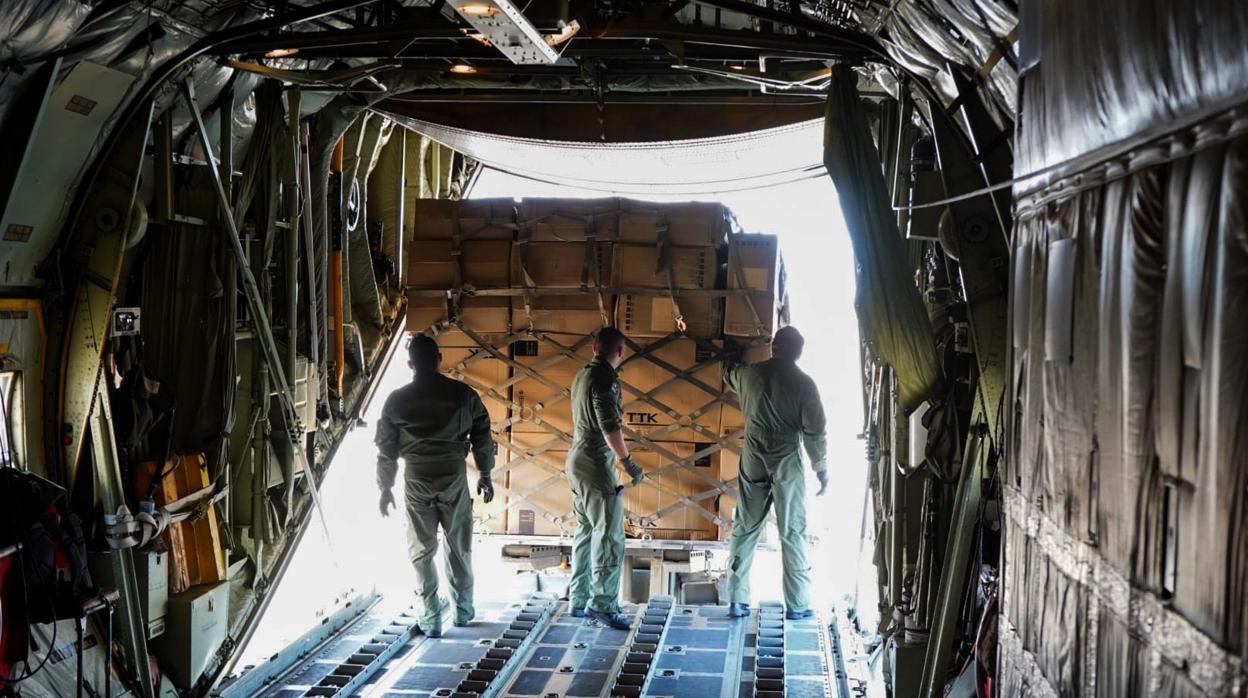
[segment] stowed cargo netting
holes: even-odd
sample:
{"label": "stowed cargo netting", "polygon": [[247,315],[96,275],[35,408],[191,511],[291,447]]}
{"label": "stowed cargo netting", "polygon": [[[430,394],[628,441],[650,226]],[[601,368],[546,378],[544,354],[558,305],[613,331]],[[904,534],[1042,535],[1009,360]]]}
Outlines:
{"label": "stowed cargo netting", "polygon": [[570,388],[575,373],[592,358],[590,332],[613,323],[629,337],[629,352],[620,372],[626,439],[648,476],[640,486],[624,491],[626,527],[631,536],[708,541],[724,536],[730,525],[743,423],[736,398],[722,384],[725,333],[747,347],[749,359],[761,356],[771,332],[787,317],[778,245],[775,236],[737,234],[728,211],[718,204],[654,204],[615,199],[581,201],[507,200],[419,201],[407,254],[408,330],[435,335],[443,352],[443,369],[477,390],[489,409],[500,456],[495,476],[499,498],[477,510],[478,527],[494,533],[564,535],[574,530],[570,491],[562,470],[572,439]]}

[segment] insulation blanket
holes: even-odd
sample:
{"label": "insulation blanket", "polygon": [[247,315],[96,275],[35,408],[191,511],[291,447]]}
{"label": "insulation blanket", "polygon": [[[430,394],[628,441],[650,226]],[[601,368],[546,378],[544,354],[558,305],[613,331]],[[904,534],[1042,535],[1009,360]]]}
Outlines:
{"label": "insulation blanket", "polygon": [[1093,613],[1076,626],[1067,612],[1055,615],[1030,608],[1042,594],[1035,586],[1056,558],[1018,553],[1020,527],[1013,528],[1007,575],[1018,586],[1007,596],[1006,613],[1054,686],[1078,685],[1095,673],[1103,695],[1136,695],[1138,653],[1159,653],[1174,668],[1196,663],[1192,657],[1217,660],[1228,647],[1223,671],[1192,666],[1166,678],[1150,668],[1151,694],[1163,683],[1175,687],[1157,695],[1187,695],[1186,683],[1209,695],[1222,695],[1244,680],[1232,658],[1246,647],[1244,580],[1248,579],[1248,520],[1245,515],[1248,453],[1248,367],[1242,358],[1248,335],[1248,135],[1213,143],[1167,163],[1182,143],[1200,142],[1209,129],[1197,129],[1194,137],[1177,139],[1152,166],[1021,210],[1015,232],[1015,276],[1014,419],[1009,440],[1010,481],[1068,543],[1050,547],[1053,557],[1074,548],[1085,564],[1121,575],[1121,583],[1108,584],[1107,574],[1090,574],[1070,592],[1111,599],[1138,594],[1139,603],[1160,603],[1154,594],[1173,593],[1172,632],[1119,632],[1118,624],[1136,622],[1126,610],[1102,624]]}
{"label": "insulation blanket", "polygon": [[1214,0],[1119,2],[1026,3],[1020,27],[1021,81],[1017,173],[1051,171],[1019,184],[1013,242],[1011,402],[1006,410],[1007,524],[1001,662],[1003,691],[1047,695],[1243,695],[1248,688],[1241,664],[1248,641],[1246,622],[1248,449],[1248,235],[1248,73],[1248,6]]}
{"label": "insulation blanket", "polygon": [[1131,138],[1156,134],[1203,112],[1243,102],[1248,89],[1248,4],[1219,0],[1115,2],[1061,1],[1028,3],[1019,26],[1021,54],[1039,58],[1033,67],[1024,69],[1019,102],[1022,114],[1018,151],[1018,172],[1026,173],[1087,155]]}

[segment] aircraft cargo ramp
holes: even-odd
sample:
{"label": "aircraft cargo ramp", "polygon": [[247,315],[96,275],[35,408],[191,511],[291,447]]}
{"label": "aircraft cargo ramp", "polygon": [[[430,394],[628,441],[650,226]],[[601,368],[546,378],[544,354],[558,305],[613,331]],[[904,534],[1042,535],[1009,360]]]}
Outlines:
{"label": "aircraft cargo ramp", "polygon": [[670,597],[653,597],[648,603],[624,606],[633,627],[625,632],[569,615],[566,603],[540,591],[512,604],[483,604],[469,627],[447,627],[441,639],[429,639],[415,631],[412,616],[384,617],[374,609],[357,609],[355,620],[328,628],[314,648],[295,658],[287,655],[283,667],[259,665],[228,683],[217,693],[224,698],[251,695],[291,698],[298,696],[340,696],[456,698],[536,696],[542,698],[646,697],[659,698],[779,698],[783,696],[849,698],[836,623],[822,614],[803,621],[785,620],[781,604],[764,602],[744,618],[728,618],[726,606],[676,605]]}

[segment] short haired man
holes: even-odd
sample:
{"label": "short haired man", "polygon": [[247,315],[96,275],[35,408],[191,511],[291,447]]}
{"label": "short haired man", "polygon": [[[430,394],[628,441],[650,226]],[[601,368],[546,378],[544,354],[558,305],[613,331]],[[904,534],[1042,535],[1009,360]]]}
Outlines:
{"label": "short haired man", "polygon": [[572,575],[569,598],[572,615],[579,617],[587,615],[612,628],[627,629],[630,623],[620,612],[618,598],[625,543],[622,505],[613,460],[619,460],[635,486],[644,478],[643,470],[630,455],[622,433],[622,403],[617,371],[624,358],[625,336],[616,327],[605,327],[598,332],[593,341],[594,358],[577,373],[572,385],[573,442],[566,459],[565,472],[570,483],[577,526],[572,553]]}
{"label": "short haired man", "polygon": [[725,371],[725,381],[739,397],[746,427],[738,480],[739,496],[734,513],[729,552],[730,616],[748,616],[750,599],[749,578],[756,545],[774,501],[782,551],[783,585],[787,619],[804,619],[814,614],[810,606],[810,579],[806,548],[805,480],[799,447],[804,446],[820,484],[818,495],[824,494],[828,483],[826,459],[826,422],[816,383],[795,364],[802,353],[804,340],[794,326],[778,329],[772,342],[772,359],[759,363],[729,365]]}
{"label": "short haired man", "polygon": [[413,372],[412,382],[388,396],[378,423],[375,441],[378,447],[377,480],[381,490],[380,509],[384,517],[395,504],[391,490],[396,478],[398,457],[405,461],[405,496],[410,557],[417,576],[417,593],[424,606],[420,626],[428,637],[441,637],[442,608],[438,596],[438,578],[433,559],[438,550],[437,529],[442,529],[446,545],[444,564],[455,609],[454,625],[465,626],[474,618],[471,548],[472,536],[472,499],[467,485],[466,458],[470,445],[479,476],[476,490],[487,504],[495,494],[490,475],[495,463],[496,448],[491,436],[490,418],[478,394],[467,385],[439,373],[441,354],[434,339],[422,335],[414,337],[408,345],[409,366]]}

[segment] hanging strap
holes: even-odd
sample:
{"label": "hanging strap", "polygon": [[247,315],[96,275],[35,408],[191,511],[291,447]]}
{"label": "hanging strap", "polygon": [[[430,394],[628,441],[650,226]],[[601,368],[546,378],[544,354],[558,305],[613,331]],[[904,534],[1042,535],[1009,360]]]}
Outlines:
{"label": "hanging strap", "polygon": [[460,224],[460,202],[456,201],[453,205],[451,224],[452,228],[452,242],[451,257],[453,272],[453,282],[451,290],[450,306],[448,308],[448,319],[458,318],[461,307],[461,302],[464,289],[464,278],[462,241],[463,235]]}
{"label": "hanging strap", "polygon": [[532,310],[533,294],[536,284],[529,270],[528,259],[528,246],[531,240],[531,234],[529,224],[520,214],[518,207],[513,204],[517,228],[517,263],[521,273],[523,292],[522,297],[528,329],[533,330]]}
{"label": "hanging strap", "polygon": [[[729,255],[730,260],[729,265],[740,289],[745,291],[741,296],[745,301],[755,323],[755,335],[764,337],[765,331],[765,326],[753,300],[752,293],[745,276],[740,252],[737,253],[734,263],[733,256]],[[740,245],[734,245],[734,239],[737,235],[729,231],[729,249],[731,250],[735,247],[740,251]]]}
{"label": "hanging strap", "polygon": [[604,326],[612,324],[607,314],[605,298],[603,293],[602,266],[599,262],[600,249],[598,242],[596,217],[591,214],[585,221],[585,256],[581,275],[580,288],[582,292],[588,292],[591,281],[596,296],[600,317]]}
{"label": "hanging strap", "polygon": [[661,216],[656,226],[658,261],[658,271],[665,274],[673,308],[675,324],[678,332],[683,333],[688,330],[681,310],[676,288],[674,262],[672,256],[669,227],[666,217]]}

